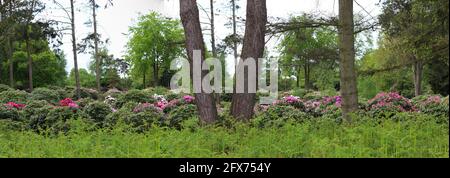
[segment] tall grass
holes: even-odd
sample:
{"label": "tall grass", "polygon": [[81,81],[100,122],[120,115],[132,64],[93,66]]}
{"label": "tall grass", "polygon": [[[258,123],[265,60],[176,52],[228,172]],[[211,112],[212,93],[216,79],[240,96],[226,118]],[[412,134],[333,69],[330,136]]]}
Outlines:
{"label": "tall grass", "polygon": [[209,157],[220,158],[227,157],[238,158],[242,157],[261,158],[314,158],[318,157],[335,158],[345,158],[360,157],[367,158],[442,157],[449,158],[449,130],[447,124],[438,124],[434,120],[417,118],[409,121],[396,122],[391,120],[377,121],[370,119],[356,121],[351,125],[343,125],[331,120],[323,119],[297,124],[289,124],[280,128],[268,128],[262,129],[251,127],[245,124],[238,124],[232,129],[220,127],[211,127],[177,130],[156,127],[144,133],[136,133],[123,126],[110,130],[103,130],[87,131],[82,122],[75,123],[76,127],[66,134],[52,135],[26,131],[22,132],[5,129],[0,129],[0,157],[9,157],[56,158],[89,157],[114,158],[118,157],[125,158],[199,158]]}

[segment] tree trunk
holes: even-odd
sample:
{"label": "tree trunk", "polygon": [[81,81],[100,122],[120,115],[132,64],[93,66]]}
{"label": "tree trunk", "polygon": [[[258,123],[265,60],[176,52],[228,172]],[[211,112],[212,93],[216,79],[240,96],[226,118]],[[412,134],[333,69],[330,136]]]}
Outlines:
{"label": "tree trunk", "polygon": [[158,60],[156,59],[153,65],[153,83],[154,87],[156,87],[160,84],[158,84],[158,79],[159,78],[158,74],[159,76],[158,71],[159,71],[158,64]]}
{"label": "tree trunk", "polygon": [[415,96],[420,96],[422,93],[422,87],[423,69],[423,62],[421,61],[415,60],[415,63],[413,64],[414,80],[415,92]]}
{"label": "tree trunk", "polygon": [[[191,72],[193,68],[192,65],[194,61],[194,55],[193,57],[194,50],[201,50],[201,62],[205,60],[205,51],[203,37],[199,19],[199,14],[196,0],[180,0],[180,15],[182,23],[184,28],[186,39],[185,43],[186,43],[187,54],[191,64]],[[201,92],[199,93],[195,93],[196,103],[200,118],[201,122],[205,124],[215,123],[218,117],[217,110],[214,99],[213,95]],[[203,78],[207,73],[201,70],[201,77]]]}
{"label": "tree trunk", "polygon": [[100,91],[101,91],[101,85],[100,81],[101,75],[100,66],[101,62],[99,57],[98,54],[98,39],[97,26],[96,9],[96,4],[95,0],[92,0],[93,17],[94,35],[94,58],[96,62],[96,80],[97,90]]}
{"label": "tree trunk", "polygon": [[74,0],[70,0],[71,10],[71,18],[72,42],[73,53],[74,61],[74,68],[76,84],[76,91],[77,99],[80,99],[81,97],[80,90],[81,90],[79,77],[79,73],[77,59],[77,50],[76,43],[75,24],[75,17]]}
{"label": "tree trunk", "polygon": [[309,66],[309,62],[306,58],[305,60],[304,69],[305,77],[305,81],[304,86],[305,84],[305,90],[309,90],[310,88],[310,78],[309,74],[310,76]]}
{"label": "tree trunk", "polygon": [[31,21],[33,18],[33,14],[35,6],[36,1],[34,0],[32,2],[31,10],[30,8],[24,28],[24,32],[26,46],[26,50],[28,61],[28,70],[29,88],[29,92],[32,92],[33,90],[33,63],[31,54],[30,41],[30,37],[29,30]]}
{"label": "tree trunk", "polygon": [[340,60],[340,75],[341,85],[342,107],[343,116],[346,122],[351,122],[349,115],[349,113],[356,111],[358,108],[357,85],[356,83],[355,60],[354,37],[353,5],[353,0],[339,0],[339,38]]}
{"label": "tree trunk", "polygon": [[296,83],[296,87],[299,88],[300,88],[300,82],[301,78],[300,80],[301,71],[299,66],[297,69],[297,75],[296,79],[297,77]]}
{"label": "tree trunk", "polygon": [[[8,49],[9,65],[9,76],[10,86],[11,88],[15,88],[14,71],[14,62],[13,58],[14,44],[13,40],[11,40],[11,36],[9,34],[7,38],[8,45]],[[11,18],[13,13],[12,11],[13,7],[12,0],[9,0],[9,14],[8,18]],[[14,33],[14,29],[12,29],[13,31]]]}
{"label": "tree trunk", "polygon": [[144,71],[143,76],[143,89],[147,88],[146,87],[146,75]]}
{"label": "tree trunk", "polygon": [[[246,60],[248,58],[252,58],[256,60],[256,66],[258,66],[258,59],[263,57],[265,42],[265,28],[267,21],[267,15],[266,0],[248,0],[247,3],[246,21],[246,25],[242,55],[243,60]],[[232,116],[239,120],[247,121],[253,117],[254,111],[254,106],[256,102],[256,93],[249,93],[248,88],[248,84],[247,87],[244,87],[244,93],[234,93],[232,98],[231,111]],[[244,74],[244,83],[247,84],[249,80],[255,80],[253,79],[249,79],[248,70]]]}
{"label": "tree trunk", "polygon": [[33,67],[31,54],[30,43],[28,28],[29,25],[27,24],[25,28],[25,36],[26,50],[28,61],[28,70],[29,88],[29,92],[32,92],[33,90],[33,72],[32,67]]}
{"label": "tree trunk", "polygon": [[232,19],[233,29],[233,49],[235,61],[235,65],[237,65],[238,52],[237,51],[237,42],[235,38],[237,37],[237,31],[236,26],[237,28],[236,19],[236,7],[235,0],[232,0],[232,17],[233,21]]}
{"label": "tree trunk", "polygon": [[[214,4],[214,0],[210,0],[210,9],[211,23],[210,21],[211,27],[211,46],[213,58],[217,58],[216,42],[215,39],[215,21]],[[214,96],[215,98],[216,105],[220,106],[220,93],[216,92]]]}
{"label": "tree trunk", "polygon": [[[3,64],[2,66],[3,62],[3,59],[0,59],[0,83],[2,78],[2,74]],[[3,20],[3,14],[0,10],[0,24]],[[0,0],[0,7],[3,6],[3,2],[4,1]]]}

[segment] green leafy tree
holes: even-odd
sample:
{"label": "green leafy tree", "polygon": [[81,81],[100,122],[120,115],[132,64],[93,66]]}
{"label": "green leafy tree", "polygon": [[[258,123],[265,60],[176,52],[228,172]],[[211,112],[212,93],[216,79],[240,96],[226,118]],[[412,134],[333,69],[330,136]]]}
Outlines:
{"label": "green leafy tree", "polygon": [[[284,37],[278,47],[281,54],[281,71],[282,75],[288,77],[295,76],[297,81],[295,86],[300,87],[301,79],[302,75],[304,78],[304,89],[312,89],[314,81],[312,81],[312,75],[316,72],[313,72],[313,67],[317,66],[316,68],[322,72],[327,72],[327,79],[331,79],[337,72],[337,62],[338,58],[337,41],[337,36],[333,28],[327,27],[320,27],[316,28],[305,28],[284,32]],[[293,17],[290,19],[290,23],[295,23],[311,21],[313,20],[307,15],[297,17]],[[329,81],[330,84],[316,77],[317,84],[320,85],[320,89],[325,89],[325,86],[331,86],[335,82]],[[302,74],[302,70],[305,72]]]}
{"label": "green leafy tree", "polygon": [[143,15],[139,17],[137,25],[130,28],[130,40],[127,46],[128,54],[125,58],[131,63],[131,78],[138,84],[140,79],[144,88],[148,86],[147,81],[151,75],[153,86],[159,86],[159,81],[162,73],[168,73],[164,71],[170,70],[170,62],[177,57],[181,56],[183,52],[182,47],[179,43],[182,43],[184,38],[183,31],[179,21],[166,18],[154,12],[147,15]]}
{"label": "green leafy tree", "polygon": [[[435,65],[445,65],[448,67],[449,61],[448,44],[449,22],[449,1],[443,0],[437,0],[433,1],[425,0],[387,0],[382,3],[383,12],[380,16],[380,20],[385,38],[391,41],[389,48],[395,51],[402,58],[396,58],[405,66],[412,66],[413,70],[413,76],[416,96],[422,94],[423,72],[424,66]],[[436,80],[443,81],[440,83],[448,83],[448,72],[441,74],[447,77],[442,77],[438,75],[429,75]],[[443,88],[438,86],[433,88]],[[448,88],[446,93],[448,94]]]}

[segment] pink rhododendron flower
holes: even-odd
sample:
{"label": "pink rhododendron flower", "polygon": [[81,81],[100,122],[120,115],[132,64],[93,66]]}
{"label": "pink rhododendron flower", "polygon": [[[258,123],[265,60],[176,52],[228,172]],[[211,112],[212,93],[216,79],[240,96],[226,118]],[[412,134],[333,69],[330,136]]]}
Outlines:
{"label": "pink rhododendron flower", "polygon": [[290,95],[292,96],[288,96],[284,98],[285,102],[289,103],[290,104],[300,102],[300,99],[297,97]]}
{"label": "pink rhododendron flower", "polygon": [[66,98],[64,99],[59,102],[60,106],[69,106],[69,104],[74,103],[76,103],[70,98]]}
{"label": "pink rhododendron flower", "polygon": [[16,109],[21,109],[25,107],[27,105],[21,104],[20,104],[13,102],[8,102],[8,103],[3,106],[5,106],[9,109],[15,108]]}
{"label": "pink rhododendron flower", "polygon": [[75,103],[70,103],[69,102],[68,107],[74,109],[79,109],[79,106]]}
{"label": "pink rhododendron flower", "polygon": [[193,96],[187,95],[183,97],[183,100],[188,103],[192,103],[195,99]]}

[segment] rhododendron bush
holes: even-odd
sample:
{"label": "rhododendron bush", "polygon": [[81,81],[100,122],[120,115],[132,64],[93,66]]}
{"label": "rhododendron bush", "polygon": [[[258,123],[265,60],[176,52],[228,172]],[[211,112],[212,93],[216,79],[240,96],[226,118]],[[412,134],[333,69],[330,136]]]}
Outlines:
{"label": "rhododendron bush", "polygon": [[[7,120],[23,121],[27,128],[37,131],[44,129],[51,129],[55,131],[67,131],[70,127],[67,122],[74,118],[81,119],[98,127],[112,127],[120,122],[128,124],[138,131],[144,131],[149,129],[154,125],[179,129],[182,128],[183,122],[191,119],[198,121],[198,115],[194,96],[175,94],[156,94],[143,90],[132,90],[125,93],[118,93],[113,96],[108,94],[101,101],[90,98],[84,98],[77,100],[70,98],[63,99],[58,102],[51,102],[44,100],[36,100],[32,97],[27,98],[25,93],[7,91],[2,96],[11,97],[11,100],[3,98],[4,103],[0,103],[0,119]],[[316,95],[305,98],[287,94],[269,105],[256,105],[254,122],[260,127],[281,126],[289,122],[302,122],[306,120],[317,119],[323,117],[340,120],[341,114],[342,98],[338,96],[330,96]],[[391,118],[398,113],[425,114],[440,118],[440,122],[448,120],[448,97],[444,98],[440,96],[427,95],[409,99],[394,92],[380,93],[366,102],[360,103],[360,109],[358,113],[365,117],[374,118]],[[228,122],[228,127],[234,118],[228,118],[230,104],[224,101],[218,111],[220,115],[219,122]]]}

